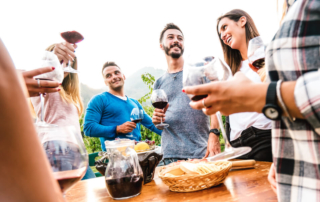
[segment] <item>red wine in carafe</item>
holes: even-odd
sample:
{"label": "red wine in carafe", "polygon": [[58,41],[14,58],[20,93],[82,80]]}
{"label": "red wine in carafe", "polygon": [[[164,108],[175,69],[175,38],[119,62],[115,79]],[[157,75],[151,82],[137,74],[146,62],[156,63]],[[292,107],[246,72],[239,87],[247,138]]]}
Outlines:
{"label": "red wine in carafe", "polygon": [[156,108],[161,109],[162,109],[166,107],[168,103],[169,102],[165,102],[159,101],[161,102],[155,102],[151,104]]}
{"label": "red wine in carafe", "polygon": [[112,198],[120,198],[134,196],[140,193],[142,188],[143,178],[142,176],[132,175],[134,176],[120,178],[116,179],[106,179],[106,185],[108,192]]}

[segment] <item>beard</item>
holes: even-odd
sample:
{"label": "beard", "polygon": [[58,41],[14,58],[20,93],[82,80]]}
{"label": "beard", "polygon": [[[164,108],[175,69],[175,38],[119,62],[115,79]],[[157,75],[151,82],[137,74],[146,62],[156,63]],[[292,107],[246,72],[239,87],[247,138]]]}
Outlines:
{"label": "beard", "polygon": [[[184,49],[177,44],[173,44],[175,45],[171,45],[170,47],[167,47],[163,45],[164,47],[165,53],[169,56],[170,56],[175,59],[177,59],[181,57],[183,55]],[[169,54],[170,49],[174,47],[178,47],[181,51],[181,53],[177,53],[173,52]]]}

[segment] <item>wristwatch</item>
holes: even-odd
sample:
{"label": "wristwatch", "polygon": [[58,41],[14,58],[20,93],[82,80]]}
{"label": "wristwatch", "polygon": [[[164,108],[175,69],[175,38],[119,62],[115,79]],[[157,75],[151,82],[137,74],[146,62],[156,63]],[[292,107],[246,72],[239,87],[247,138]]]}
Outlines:
{"label": "wristwatch", "polygon": [[220,131],[219,130],[215,128],[216,129],[212,129],[208,132],[211,133],[213,133],[217,136],[219,137],[220,135]]}
{"label": "wristwatch", "polygon": [[277,82],[271,82],[268,87],[266,98],[266,104],[263,108],[262,111],[265,116],[269,119],[274,120],[281,120],[282,110],[277,104],[277,97],[276,90]]}

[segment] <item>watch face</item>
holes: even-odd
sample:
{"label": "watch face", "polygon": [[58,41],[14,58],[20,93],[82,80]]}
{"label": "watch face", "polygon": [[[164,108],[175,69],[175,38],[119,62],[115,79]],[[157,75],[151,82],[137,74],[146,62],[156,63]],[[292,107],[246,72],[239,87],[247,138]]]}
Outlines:
{"label": "watch face", "polygon": [[270,118],[271,119],[275,119],[279,116],[279,112],[275,109],[271,107],[267,108],[266,107],[264,114],[265,112],[266,117]]}

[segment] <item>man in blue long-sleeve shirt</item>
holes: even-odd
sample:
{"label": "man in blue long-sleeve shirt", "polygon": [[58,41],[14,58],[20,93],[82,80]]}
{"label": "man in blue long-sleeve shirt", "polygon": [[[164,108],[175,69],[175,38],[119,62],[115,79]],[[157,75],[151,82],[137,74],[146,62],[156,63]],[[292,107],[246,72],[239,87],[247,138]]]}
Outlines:
{"label": "man in blue long-sleeve shirt", "polygon": [[[95,96],[91,100],[88,105],[86,112],[84,126],[84,131],[86,136],[94,137],[98,137],[100,138],[102,150],[105,151],[104,140],[113,140],[116,138],[124,138],[133,139],[138,141],[141,140],[140,127],[140,123],[137,124],[130,121],[130,115],[133,108],[137,108],[142,111],[143,109],[136,99],[128,98],[124,93],[124,85],[125,77],[122,73],[120,68],[113,62],[107,62],[103,65],[102,72],[105,83],[109,88],[109,92],[105,92]],[[150,130],[160,135],[162,131],[156,128],[152,122],[151,118],[143,111],[144,117],[141,123]]]}

